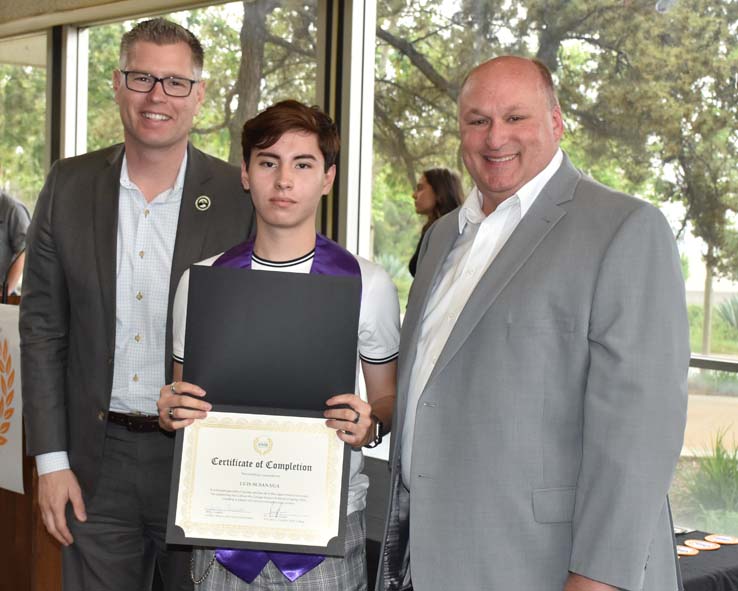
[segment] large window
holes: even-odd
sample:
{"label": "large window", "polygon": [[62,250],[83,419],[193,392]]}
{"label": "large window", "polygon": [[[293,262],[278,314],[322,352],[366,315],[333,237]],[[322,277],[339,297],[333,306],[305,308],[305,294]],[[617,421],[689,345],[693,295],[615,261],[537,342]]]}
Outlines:
{"label": "large window", "polygon": [[[546,63],[555,75],[567,128],[563,147],[577,166],[606,184],[648,200],[660,207],[671,223],[680,248],[688,298],[692,351],[738,359],[738,228],[735,223],[738,191],[738,116],[735,39],[738,32],[738,1],[713,3],[705,0],[636,0],[625,2],[581,2],[528,0],[505,2],[470,0],[399,0],[379,5],[377,19],[374,135],[373,254],[392,274],[403,299],[412,281],[406,267],[415,247],[423,220],[416,215],[410,193],[424,170],[442,166],[464,174],[460,158],[455,104],[460,84],[470,68],[491,56],[514,53],[534,56]],[[687,525],[738,534],[738,457],[734,429],[738,427],[738,378],[734,372],[693,368],[690,377],[690,413],[685,444],[673,491],[676,519]],[[464,176],[465,191],[471,188],[469,177]]]}
{"label": "large window", "polygon": [[726,532],[734,535],[738,534],[738,373],[716,370],[695,368],[690,370],[688,419],[683,451],[678,466],[671,492],[673,516],[676,523],[705,531]]}
{"label": "large window", "polygon": [[46,174],[46,55],[47,47],[46,34],[0,41],[0,188],[23,203],[32,211]]}

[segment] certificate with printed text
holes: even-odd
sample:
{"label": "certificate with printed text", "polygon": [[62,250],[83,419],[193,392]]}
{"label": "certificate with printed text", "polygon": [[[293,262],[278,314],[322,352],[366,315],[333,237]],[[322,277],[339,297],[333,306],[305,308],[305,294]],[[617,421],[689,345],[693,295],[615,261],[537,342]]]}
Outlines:
{"label": "certificate with printed text", "polygon": [[183,378],[202,387],[214,409],[203,419],[176,433],[167,532],[167,543],[343,556],[344,546],[350,448],[338,438],[335,430],[325,427],[325,401],[334,394],[354,391],[361,284],[359,277],[287,273],[195,266],[190,269]]}
{"label": "certificate with printed text", "polygon": [[167,538],[168,543],[187,544],[343,556],[349,451],[347,447],[325,423],[325,419],[318,416],[296,416],[292,414],[265,414],[265,408],[255,412],[209,412],[206,419],[196,421],[177,435]]}

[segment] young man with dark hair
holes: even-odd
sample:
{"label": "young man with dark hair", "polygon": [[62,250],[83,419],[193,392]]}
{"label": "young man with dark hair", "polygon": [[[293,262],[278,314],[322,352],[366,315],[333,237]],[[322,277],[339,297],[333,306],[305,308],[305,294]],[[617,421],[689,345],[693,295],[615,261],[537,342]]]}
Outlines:
{"label": "young man with dark hair", "polygon": [[[395,397],[396,362],[399,340],[399,309],[396,291],[387,273],[379,266],[349,253],[338,245],[315,232],[315,215],[322,196],[331,190],[339,144],[336,127],[326,114],[295,101],[284,101],[269,108],[244,125],[242,140],[243,147],[242,180],[245,189],[250,189],[256,212],[257,229],[256,238],[198,264],[283,272],[332,274],[331,261],[340,260],[342,268],[354,268],[362,283],[358,351],[366,384],[367,402],[354,394],[337,394],[325,402],[331,408],[325,412],[328,426],[336,429],[337,437],[353,446],[350,474],[345,558],[313,558],[314,566],[304,567],[295,581],[282,563],[280,553],[270,553],[268,562],[263,554],[240,551],[235,559],[210,549],[196,550],[193,557],[192,580],[209,590],[260,590],[289,588],[295,590],[364,590],[367,584],[365,552],[364,510],[368,478],[361,473],[364,458],[358,448],[376,442],[390,427]],[[159,403],[160,423],[164,429],[179,429],[206,415],[211,407],[200,387],[181,381],[189,274],[185,272],[178,288],[174,308],[174,382],[162,388]],[[233,573],[245,570],[258,574],[241,578]]]}

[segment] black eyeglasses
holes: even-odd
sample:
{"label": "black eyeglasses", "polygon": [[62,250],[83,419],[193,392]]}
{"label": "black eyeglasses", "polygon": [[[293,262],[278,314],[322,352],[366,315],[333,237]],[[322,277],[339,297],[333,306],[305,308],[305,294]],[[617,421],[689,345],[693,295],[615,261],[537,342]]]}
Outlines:
{"label": "black eyeglasses", "polygon": [[132,91],[142,93],[148,93],[152,91],[156,83],[161,83],[164,93],[169,96],[182,98],[190,95],[193,85],[199,81],[180,77],[171,76],[160,78],[144,72],[126,71],[120,71],[125,77],[126,87]]}

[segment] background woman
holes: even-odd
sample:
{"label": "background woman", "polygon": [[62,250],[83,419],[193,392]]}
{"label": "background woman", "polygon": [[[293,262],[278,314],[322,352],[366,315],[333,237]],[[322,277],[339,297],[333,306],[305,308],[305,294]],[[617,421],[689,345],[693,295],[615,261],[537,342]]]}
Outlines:
{"label": "background woman", "polygon": [[456,173],[444,168],[433,168],[423,172],[413,193],[415,204],[416,213],[426,216],[427,220],[422,229],[416,249],[409,263],[410,274],[415,277],[419,249],[422,239],[426,231],[435,221],[461,204],[462,198],[462,187],[460,178]]}

